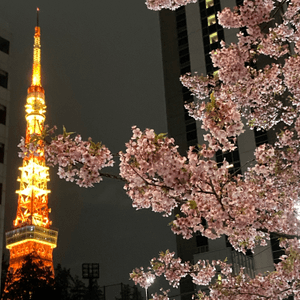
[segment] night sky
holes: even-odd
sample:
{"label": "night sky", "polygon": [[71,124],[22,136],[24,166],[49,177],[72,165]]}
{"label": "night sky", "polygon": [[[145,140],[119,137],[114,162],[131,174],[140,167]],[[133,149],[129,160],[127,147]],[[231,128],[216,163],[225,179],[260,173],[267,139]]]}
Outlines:
{"label": "night sky", "polygon": [[[17,178],[22,161],[17,154],[17,145],[21,136],[25,135],[25,116],[24,107],[32,69],[32,52],[34,29],[36,22],[36,7],[40,7],[40,18],[42,53],[42,84],[45,89],[47,110],[46,124],[55,125],[59,128],[58,132],[62,132],[62,124],[69,130],[81,134],[86,139],[90,136],[96,141],[101,141],[114,153],[125,149],[125,142],[131,138],[131,126],[136,125],[142,129],[153,128],[157,133],[166,131],[166,123],[158,13],[147,10],[143,0],[92,1],[64,0],[7,0],[0,2],[0,18],[7,22],[13,35],[11,46],[11,69],[9,75],[11,98],[9,117],[9,146],[6,209],[6,230],[10,229],[16,212],[17,198],[15,192],[19,187]],[[81,276],[81,264],[87,262],[100,263],[100,279],[98,283],[102,286],[121,282],[128,283],[129,273],[134,267],[147,266],[151,258],[157,256],[159,251],[169,249],[175,251],[175,237],[167,225],[171,220],[147,210],[136,211],[131,205],[131,199],[126,195],[121,183],[107,179],[90,189],[79,188],[73,183],[64,182],[57,177],[55,169],[51,169],[49,187],[52,191],[49,198],[49,205],[52,209],[50,216],[54,227],[59,229],[58,247],[54,251],[54,264],[61,263],[63,267],[70,268],[72,273]],[[158,283],[154,283],[149,292],[160,289]],[[108,170],[117,174],[118,169]]]}

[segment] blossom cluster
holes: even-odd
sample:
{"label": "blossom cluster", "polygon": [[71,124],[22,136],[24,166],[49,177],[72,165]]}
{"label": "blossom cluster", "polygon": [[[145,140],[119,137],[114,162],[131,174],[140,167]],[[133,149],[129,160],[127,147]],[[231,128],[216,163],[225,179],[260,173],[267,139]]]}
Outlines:
{"label": "blossom cluster", "polygon": [[[163,275],[175,288],[183,277],[190,276],[196,285],[210,285],[210,295],[199,292],[198,299],[285,299],[290,295],[300,300],[300,263],[298,206],[300,191],[299,181],[300,177],[300,55],[300,0],[245,0],[243,5],[232,9],[226,8],[218,14],[219,23],[224,27],[231,28],[246,27],[246,31],[239,32],[237,42],[227,46],[223,41],[221,47],[211,53],[212,63],[219,69],[216,76],[205,76],[197,74],[184,74],[180,79],[183,85],[188,88],[196,100],[185,105],[192,117],[202,122],[202,128],[208,132],[204,137],[205,144],[189,148],[185,157],[180,154],[174,140],[165,134],[157,134],[151,129],[141,130],[135,126],[131,127],[133,134],[126,146],[126,152],[120,152],[120,176],[125,182],[124,188],[136,209],[149,208],[166,216],[171,216],[176,208],[179,212],[171,223],[172,232],[188,239],[197,233],[213,240],[227,234],[229,243],[238,251],[255,250],[256,245],[266,245],[271,233],[281,239],[281,245],[285,250],[285,254],[275,268],[274,272],[250,278],[242,271],[235,275],[229,264],[220,261],[214,262],[200,261],[194,264],[184,262],[168,251],[153,259],[147,272],[140,268],[133,271],[131,278],[146,289],[153,277]],[[83,141],[80,136],[73,138],[65,132],[47,143],[40,137],[29,142],[22,139],[20,145],[22,156],[44,155],[48,164],[58,165],[60,177],[86,187],[100,181],[102,168],[112,166],[113,162],[111,152],[104,146],[91,140]],[[228,161],[217,163],[214,159],[217,151],[231,151],[235,149],[238,136],[244,132],[243,117],[248,126],[257,130],[275,130],[274,143],[261,145],[254,151],[255,160],[243,175],[230,174]],[[154,10],[169,9],[173,10],[196,0],[146,0],[147,6]],[[273,22],[274,13],[286,5],[280,25]],[[159,295],[155,294],[153,299],[167,299],[167,294]],[[275,26],[268,28],[272,21]]]}
{"label": "blossom cluster", "polygon": [[[297,116],[299,103],[298,67],[299,63],[298,54],[299,33],[297,29],[300,23],[298,17],[299,5],[298,1],[291,1],[283,17],[284,22],[265,32],[260,28],[260,24],[271,20],[270,14],[275,6],[272,0],[249,1],[244,1],[244,5],[231,11],[228,7],[218,14],[219,22],[226,27],[238,27],[247,26],[247,34],[240,32],[238,36],[238,43],[227,46],[221,41],[222,48],[213,51],[211,55],[214,66],[218,68],[218,76],[212,77],[187,74],[181,77],[181,82],[200,100],[205,99],[213,92],[216,99],[225,103],[232,101],[242,116],[246,118],[251,127],[269,129],[281,122],[291,125]],[[203,114],[203,103],[189,104],[191,115],[197,118],[201,115],[204,123],[206,118]],[[272,57],[274,63],[268,64],[261,63],[261,55]],[[291,54],[291,47],[287,43],[292,43],[296,46],[292,48],[296,55],[291,55],[283,59],[287,54]],[[287,91],[292,94],[287,98]]]}
{"label": "blossom cluster", "polygon": [[223,101],[219,98],[215,98],[214,93],[211,93],[210,98],[212,102],[202,102],[201,105],[193,103],[185,105],[190,115],[197,120],[203,121],[201,128],[210,132],[204,136],[204,140],[208,142],[208,147],[215,151],[220,150],[225,151],[229,150],[233,150],[236,148],[235,143],[235,138],[231,138],[239,135],[244,132],[244,125],[241,119],[241,115],[237,109],[236,104],[230,100],[226,102]]}
{"label": "blossom cluster", "polygon": [[113,166],[114,161],[111,152],[103,145],[99,143],[95,144],[90,137],[87,141],[82,141],[81,135],[77,135],[75,138],[71,138],[70,135],[65,136],[63,135],[58,135],[57,138],[52,140],[50,144],[45,147],[45,151],[48,165],[59,165],[58,176],[71,182],[75,180],[76,184],[82,187],[91,187],[95,183],[99,183],[102,179],[98,172],[103,168]]}
{"label": "blossom cluster", "polygon": [[299,261],[300,256],[299,241],[296,239],[291,241],[286,250],[288,254],[284,257],[281,257],[281,261],[275,267],[276,271],[265,274],[259,274],[253,279],[245,275],[242,270],[236,277],[234,274],[229,274],[216,283],[211,290],[210,297],[205,298],[210,300],[225,299],[223,300],[235,299],[242,300],[247,299],[251,300],[262,299],[279,299],[281,300],[286,299],[291,295],[293,295],[294,299],[299,299],[300,295],[299,286],[299,270],[300,266]]}
{"label": "blossom cluster", "polygon": [[200,261],[193,265],[188,262],[184,262],[179,258],[175,258],[175,253],[168,250],[165,252],[160,252],[158,258],[153,258],[150,263],[151,265],[146,273],[143,268],[137,269],[139,268],[134,269],[130,275],[131,279],[145,288],[150,281],[147,279],[151,278],[152,279],[163,275],[170,284],[174,287],[178,287],[181,279],[189,275],[193,278],[193,282],[198,285],[208,285],[216,273],[216,265],[220,266],[224,266],[229,267],[221,261],[214,261],[211,263],[208,261]]}
{"label": "blossom cluster", "polygon": [[[139,203],[144,195],[148,205],[139,207],[151,207],[154,211],[167,211],[178,206],[180,211],[173,222],[172,230],[186,238],[191,238],[196,231],[213,240],[225,233],[234,248],[245,253],[246,249],[254,249],[257,244],[266,245],[271,233],[281,239],[281,245],[285,250],[285,254],[275,267],[275,271],[249,278],[241,269],[240,274],[234,274],[228,265],[224,263],[217,265],[221,275],[216,277],[215,262],[205,267],[201,260],[198,267],[178,261],[176,267],[160,258],[150,265],[154,275],[173,274],[168,280],[173,284],[189,274],[197,285],[210,285],[210,295],[205,295],[199,291],[198,299],[285,299],[291,295],[296,299],[300,299],[300,272],[299,225],[298,214],[300,167],[300,99],[299,78],[300,62],[299,58],[300,40],[300,2],[296,0],[279,1],[267,0],[245,0],[242,5],[231,10],[226,8],[218,14],[218,23],[227,28],[237,28],[246,27],[245,31],[237,33],[238,42],[228,45],[221,41],[221,48],[211,52],[212,63],[218,68],[218,75],[206,76],[187,73],[180,78],[183,85],[188,88],[196,100],[185,105],[192,117],[202,122],[202,128],[208,132],[203,139],[208,143],[197,147],[201,149],[190,148],[186,157],[181,157],[170,140],[160,141],[165,150],[162,154],[159,147],[149,151],[145,146],[155,144],[153,137],[141,132],[127,144],[127,157],[123,157],[121,174],[127,181],[126,190],[135,203]],[[253,130],[278,130],[277,138],[272,145],[265,144],[258,147],[254,153],[256,162],[252,164],[242,176],[235,176],[228,173],[228,162],[217,164],[212,160],[217,150],[230,151],[235,148],[235,140],[243,131],[242,116]],[[282,10],[282,24],[273,23],[274,14]],[[160,206],[158,210],[155,195],[162,191]],[[173,9],[165,5],[157,5],[160,1],[151,1],[159,9],[166,8]],[[164,162],[171,167],[169,172],[161,172],[160,167],[166,168]],[[126,176],[126,170],[131,170],[130,176]],[[171,166],[178,165],[177,171]],[[174,183],[165,185],[165,181]],[[166,299],[165,293],[161,298]],[[152,173],[146,171],[150,168]]]}
{"label": "blossom cluster", "polygon": [[135,283],[140,285],[142,287],[147,289],[149,287],[156,277],[151,271],[146,272],[145,273],[143,268],[136,268],[130,275],[130,277]]}
{"label": "blossom cluster", "polygon": [[[130,197],[133,201],[133,206],[138,209],[151,207],[154,212],[162,212],[166,215],[170,215],[175,207],[178,205],[176,198],[182,197],[185,187],[189,180],[189,174],[185,168],[186,158],[179,155],[177,148],[174,144],[174,139],[165,137],[163,134],[157,136],[153,130],[147,129],[143,132],[135,126],[132,127],[133,135],[131,139],[126,145],[126,153],[120,152],[120,174],[127,182],[124,187]],[[175,179],[180,191],[173,189],[174,183]]]}
{"label": "blossom cluster", "polygon": [[270,13],[274,8],[274,0],[254,0],[256,1],[248,0],[244,0],[242,5],[234,9],[234,11],[227,7],[225,7],[221,13],[218,13],[218,18],[220,25],[226,28],[238,28],[246,26],[250,28],[254,27],[262,23],[267,22],[271,19],[270,17]]}
{"label": "blossom cluster", "polygon": [[149,9],[157,11],[162,9],[166,9],[175,10],[182,6],[186,5],[190,3],[194,3],[198,1],[196,0],[146,0],[146,4],[148,8]]}
{"label": "blossom cluster", "polygon": [[32,155],[45,155],[47,166],[53,166],[58,165],[58,174],[60,178],[71,182],[75,181],[75,183],[81,187],[92,187],[94,183],[99,183],[102,179],[99,172],[105,167],[112,167],[114,162],[112,155],[108,148],[100,143],[94,143],[91,138],[84,142],[79,134],[74,138],[72,138],[70,133],[64,132],[64,134],[57,136],[47,143],[42,140],[43,136],[33,136],[31,142],[27,143],[23,137],[19,146],[22,151],[19,155],[22,157]]}
{"label": "blossom cluster", "polygon": [[295,206],[299,190],[297,183],[300,174],[285,169],[286,158],[281,151],[276,151],[270,146],[261,145],[256,152],[257,164],[248,170],[244,177],[238,176],[232,180],[232,176],[228,171],[228,161],[218,164],[210,158],[215,151],[207,150],[204,144],[202,150],[197,150],[191,147],[186,157],[181,156],[178,152],[173,140],[162,135],[156,135],[153,130],[147,129],[143,132],[134,125],[132,138],[126,145],[126,153],[120,153],[120,174],[127,182],[124,187],[133,201],[133,206],[138,209],[151,207],[153,211],[169,216],[176,206],[180,208],[181,213],[172,223],[173,232],[181,235],[185,238],[191,238],[195,232],[200,232],[205,236],[212,239],[217,238],[224,234],[229,235],[229,240],[236,249],[245,252],[246,249],[253,249],[258,244],[265,245],[269,236],[268,232],[281,232],[287,235],[298,236],[299,222],[295,213]]}
{"label": "blossom cluster", "polygon": [[[237,300],[277,299],[282,300],[287,299],[291,294],[295,299],[299,299],[300,295],[299,287],[300,277],[299,273],[300,265],[300,247],[298,239],[294,239],[287,242],[282,242],[281,246],[285,246],[287,255],[281,256],[279,263],[275,265],[275,271],[264,274],[257,274],[253,279],[245,273],[242,267],[237,275],[234,273],[231,265],[224,261],[219,260],[210,262],[201,260],[194,264],[188,262],[182,263],[180,258],[174,258],[174,253],[166,252],[161,252],[158,259],[154,258],[147,272],[142,269],[135,269],[130,275],[135,283],[147,288],[149,287],[146,283],[148,278],[154,279],[154,277],[164,275],[169,281],[173,285],[186,276],[190,276],[196,285],[205,286],[210,285],[210,292],[208,296],[200,290],[197,294],[198,299],[207,300],[217,300],[221,299],[226,300],[239,299]],[[160,295],[156,294],[152,295],[154,300],[169,300],[168,292],[165,292]]]}

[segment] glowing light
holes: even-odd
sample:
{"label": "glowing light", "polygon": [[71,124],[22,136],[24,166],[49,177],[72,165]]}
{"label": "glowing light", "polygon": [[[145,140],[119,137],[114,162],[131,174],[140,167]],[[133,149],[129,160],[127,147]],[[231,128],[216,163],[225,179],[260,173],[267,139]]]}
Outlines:
{"label": "glowing light", "polygon": [[218,41],[218,36],[217,32],[213,32],[213,33],[209,35],[210,44],[212,44]]}
{"label": "glowing light", "polygon": [[148,287],[154,282],[155,278],[154,276],[148,276],[146,280],[147,285]]}
{"label": "glowing light", "polygon": [[[51,191],[47,189],[47,183],[49,180],[49,168],[46,166],[43,147],[43,143],[40,142],[39,156],[32,155],[23,159],[23,165],[19,169],[21,174],[18,180],[20,183],[20,188],[16,192],[18,195],[18,206],[15,220],[13,221],[14,229],[6,233],[6,246],[10,251],[10,264],[9,268],[16,270],[22,266],[24,256],[35,252],[43,262],[44,266],[48,266],[53,270],[52,250],[56,247],[58,232],[49,228],[52,223],[49,219],[49,214],[51,210],[48,207],[48,195]],[[38,25],[38,13],[37,16],[37,25],[35,28],[33,54],[32,81],[28,91],[25,108],[27,125],[25,142],[29,144],[32,134],[41,135],[44,128],[45,115],[46,111],[44,90],[41,84],[41,57],[40,28]]]}
{"label": "glowing light", "polygon": [[56,248],[57,244],[57,235],[58,235],[57,231],[49,229],[46,229],[42,227],[38,226],[24,226],[26,227],[19,228],[6,233],[6,240],[7,248],[11,250],[14,246],[29,242],[27,241],[31,241],[41,243],[47,245],[48,245],[52,248]]}
{"label": "glowing light", "polygon": [[207,0],[205,1],[206,3],[206,8],[210,8],[208,7],[214,6],[214,0]]}
{"label": "glowing light", "polygon": [[[47,189],[47,183],[49,180],[49,175],[48,168],[45,164],[44,151],[40,149],[38,158],[32,155],[23,159],[23,166],[19,168],[21,172],[21,176],[18,180],[20,183],[20,189],[15,192],[19,195],[17,214],[14,224],[15,227],[21,227],[30,224],[36,225],[44,227],[49,227],[50,223],[48,216],[49,212],[48,205],[48,195],[51,191]],[[28,90],[28,94],[25,107],[27,124],[26,137],[26,142],[29,142],[32,134],[40,135],[44,127],[45,115],[46,111],[44,90],[41,86],[41,63],[40,27],[35,27],[33,59],[32,80],[31,86]]]}
{"label": "glowing light", "polygon": [[212,26],[210,25],[216,24],[216,15],[214,14],[209,16],[208,16],[207,20],[208,24],[208,26]]}
{"label": "glowing light", "polygon": [[148,300],[148,289],[154,281],[155,279],[155,275],[154,275],[150,273],[149,273],[147,274],[146,275],[145,288],[146,300]]}
{"label": "glowing light", "polygon": [[33,62],[32,81],[32,86],[41,86],[41,53],[40,34],[40,27],[36,26],[38,27],[35,27],[34,44],[33,55]]}
{"label": "glowing light", "polygon": [[27,241],[27,242],[17,245],[16,245],[10,249],[10,268],[15,269],[19,268],[20,262],[20,257],[23,257],[31,253],[37,253],[39,257],[39,258],[43,259],[44,265],[53,268],[52,261],[53,257],[52,254],[53,250],[50,245],[43,244],[36,242],[31,241]]}

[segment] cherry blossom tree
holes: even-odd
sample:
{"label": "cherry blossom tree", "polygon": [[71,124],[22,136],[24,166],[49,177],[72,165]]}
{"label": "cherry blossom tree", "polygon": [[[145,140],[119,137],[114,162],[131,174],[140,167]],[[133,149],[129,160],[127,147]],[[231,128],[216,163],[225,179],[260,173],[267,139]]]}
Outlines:
{"label": "cherry blossom tree", "polygon": [[[211,55],[214,66],[218,67],[218,74],[214,77],[195,74],[185,74],[179,79],[198,100],[185,105],[190,115],[202,123],[202,128],[208,132],[204,136],[205,143],[197,147],[190,147],[186,156],[181,156],[173,139],[164,134],[157,134],[151,129],[141,130],[133,125],[131,139],[126,145],[126,151],[113,155],[103,144],[82,140],[80,136],[73,137],[65,129],[63,134],[49,139],[54,133],[46,128],[41,136],[33,136],[31,142],[20,141],[21,156],[39,155],[44,149],[48,165],[58,166],[58,175],[68,181],[74,181],[80,186],[89,187],[107,177],[123,180],[125,190],[136,209],[149,208],[166,216],[172,215],[176,207],[181,213],[176,215],[171,227],[174,233],[189,239],[197,232],[210,239],[215,239],[226,234],[230,243],[238,252],[255,251],[255,245],[266,245],[271,233],[280,240],[280,245],[285,251],[274,271],[251,278],[241,269],[239,274],[234,274],[230,265],[221,261],[199,261],[193,264],[174,257],[174,253],[167,251],[152,259],[148,270],[136,269],[131,273],[131,278],[145,288],[148,276],[163,276],[176,288],[183,277],[190,276],[196,285],[209,285],[210,293],[206,295],[200,291],[196,296],[200,299],[285,299],[290,295],[300,300],[300,259],[298,207],[299,201],[300,157],[300,13],[300,0],[244,0],[244,5],[232,9],[226,8],[218,14],[219,23],[226,28],[238,28],[245,27],[246,31],[238,33],[237,42],[227,45],[222,41],[220,49],[214,50]],[[277,129],[277,138],[274,143],[261,145],[255,151],[255,160],[243,175],[230,174],[227,160],[218,165],[214,159],[217,150],[230,151],[235,149],[236,138],[243,133],[245,125],[260,130]],[[146,0],[148,8],[154,10],[169,9],[174,10],[197,0]],[[114,164],[114,156],[120,156],[120,176],[110,175],[102,170]],[[285,10],[280,24],[273,24],[273,17],[282,6]],[[258,69],[256,62],[263,61],[265,57],[271,58],[273,62]],[[153,295],[154,299],[168,299],[167,292]],[[243,125],[242,118],[247,121]]]}

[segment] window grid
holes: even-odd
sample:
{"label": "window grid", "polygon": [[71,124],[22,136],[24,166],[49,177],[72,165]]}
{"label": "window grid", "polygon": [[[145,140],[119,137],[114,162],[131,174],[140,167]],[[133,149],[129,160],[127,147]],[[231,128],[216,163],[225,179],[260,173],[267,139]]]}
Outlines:
{"label": "window grid", "polygon": [[223,29],[217,22],[216,13],[221,10],[220,4],[220,0],[208,1],[210,0],[200,0],[199,2],[201,18],[202,30],[204,48],[206,67],[207,74],[211,74],[218,69],[213,66],[209,53],[214,50],[220,47],[220,41],[224,39],[224,33]]}
{"label": "window grid", "polygon": [[[186,8],[182,7],[175,11],[176,17],[177,37],[179,56],[180,66],[180,70],[181,74],[188,73],[186,72],[191,72],[190,63],[190,58],[189,49],[187,28],[186,19],[185,9]],[[189,116],[187,111],[185,111],[185,128],[187,143],[188,146],[193,146],[197,144],[197,132],[196,123],[195,119],[194,119]],[[188,103],[193,101],[193,97],[190,92],[187,88],[183,87],[182,89],[183,103],[188,102]]]}
{"label": "window grid", "polygon": [[223,163],[224,159],[229,163],[230,168],[228,168],[228,172],[231,174],[238,175],[236,174],[241,174],[241,170],[240,159],[239,154],[238,147],[233,151],[226,151],[224,152],[220,150],[216,152],[216,162],[219,164]]}
{"label": "window grid", "polygon": [[[203,41],[205,58],[206,68],[207,74],[212,75],[216,75],[218,69],[213,66],[210,56],[210,52],[220,47],[220,41],[224,39],[224,31],[222,27],[218,24],[216,16],[218,11],[221,11],[220,0],[199,0],[200,11],[202,28]],[[216,154],[216,159],[217,163],[222,163],[225,157],[226,161],[233,166],[228,169],[229,173],[234,174],[241,174],[239,152],[237,147],[234,151],[228,152],[230,151],[225,152],[219,151]]]}
{"label": "window grid", "polygon": [[257,147],[263,144],[268,143],[268,140],[267,131],[263,130],[257,130],[255,127],[254,129],[254,134],[255,138],[256,146]]}
{"label": "window grid", "polygon": [[284,255],[285,253],[284,249],[279,246],[279,238],[271,234],[271,241],[270,239],[272,251],[273,256],[273,260],[275,264],[279,263],[281,260],[280,261],[280,256]]}

